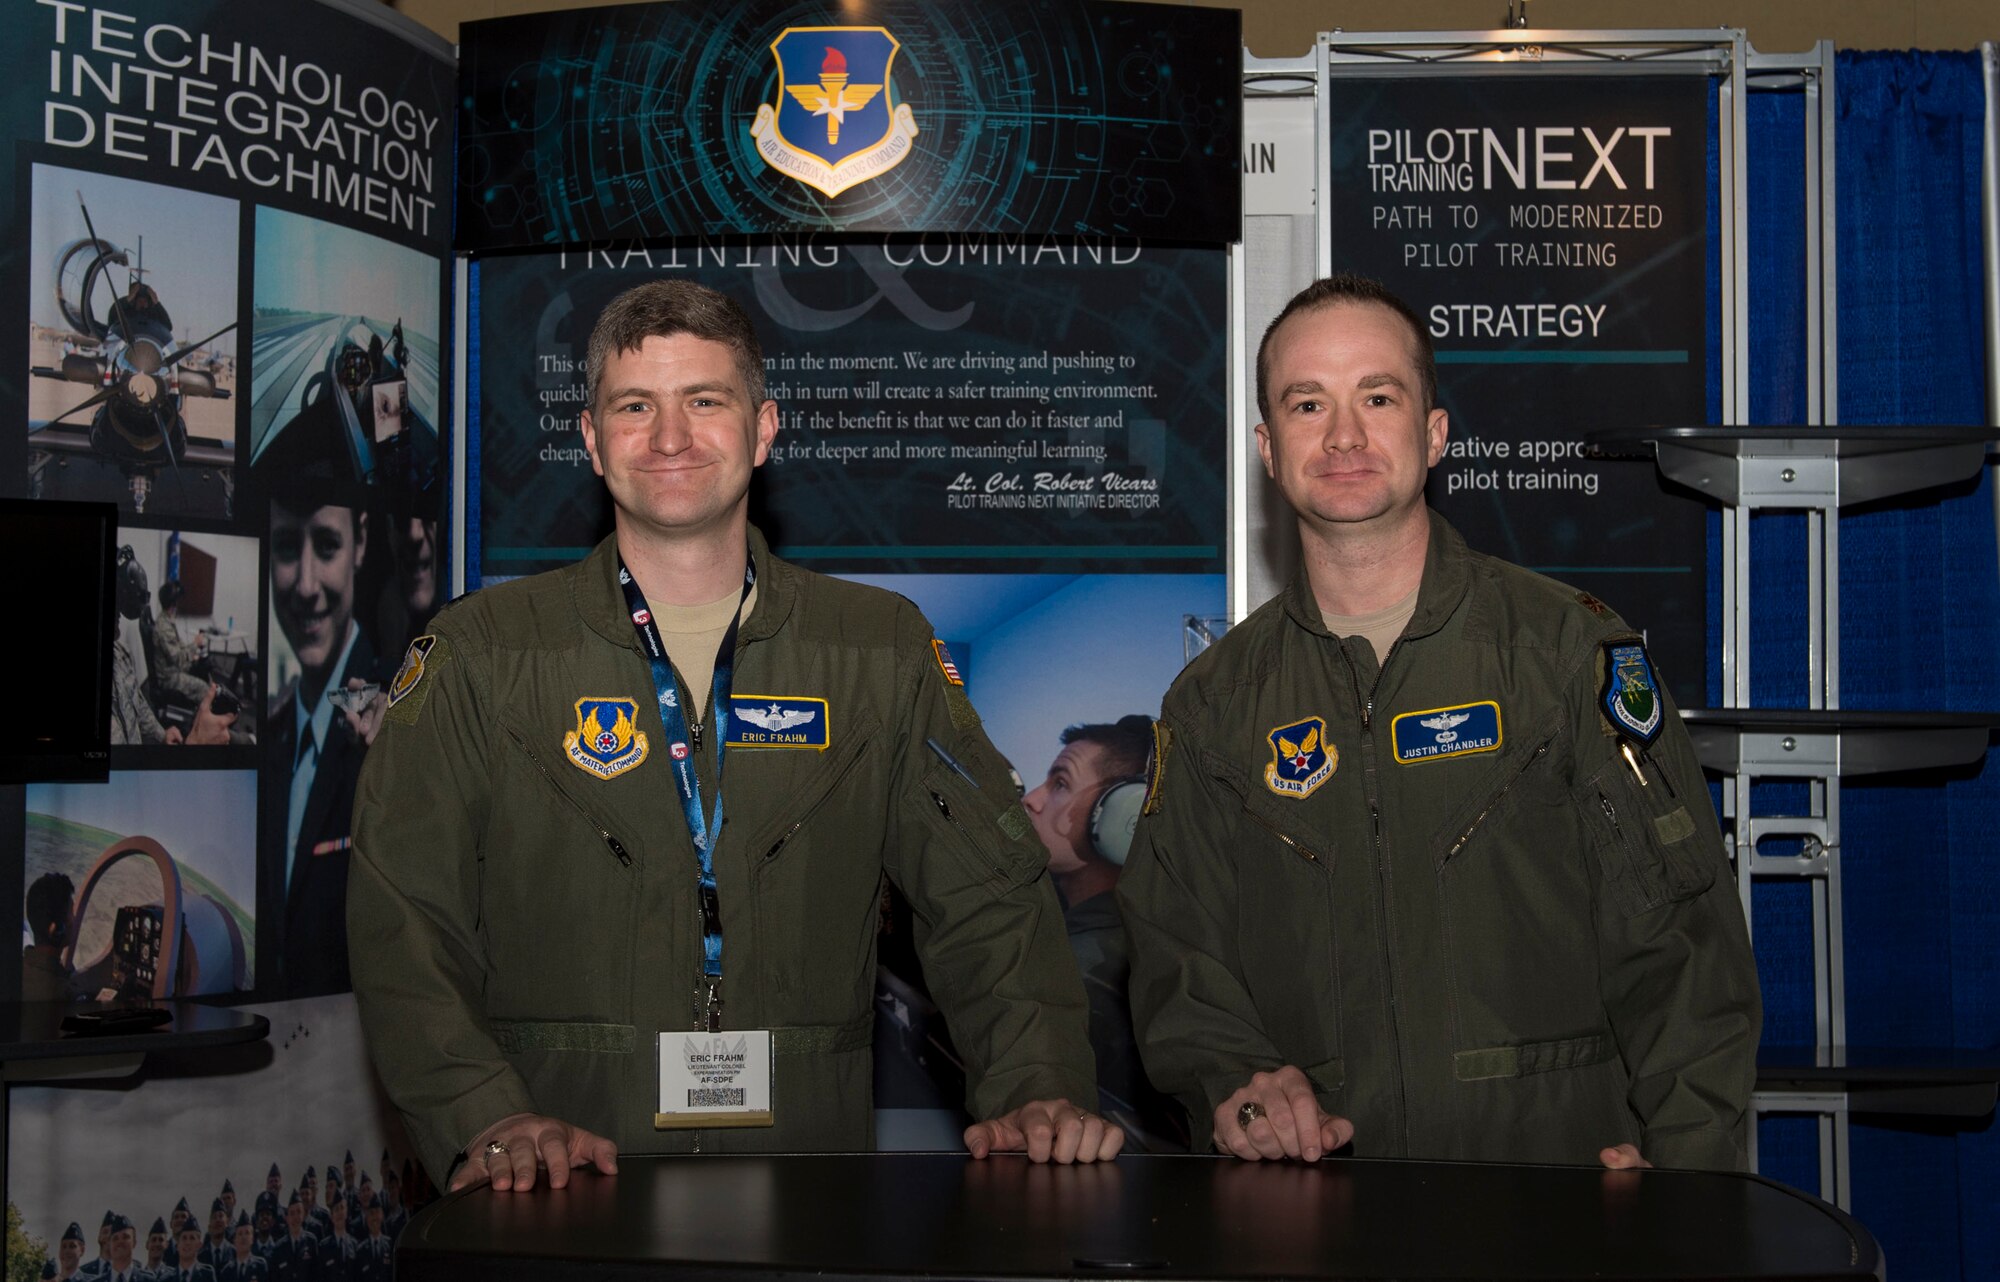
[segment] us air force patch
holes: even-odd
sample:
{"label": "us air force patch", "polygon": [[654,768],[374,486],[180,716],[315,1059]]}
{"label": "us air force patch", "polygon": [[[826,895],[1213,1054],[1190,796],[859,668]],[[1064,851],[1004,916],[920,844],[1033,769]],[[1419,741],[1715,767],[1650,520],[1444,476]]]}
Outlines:
{"label": "us air force patch", "polygon": [[827,699],[812,697],[732,694],[729,699],[728,725],[721,741],[728,746],[824,749],[829,745],[829,708]]}
{"label": "us air force patch", "polygon": [[1482,701],[1453,707],[1425,710],[1397,715],[1391,722],[1396,761],[1406,764],[1498,750],[1502,743],[1502,722],[1498,703],[1491,701]]}
{"label": "us air force patch", "polygon": [[435,682],[425,679],[450,657],[449,645],[432,633],[415,638],[409,646],[402,664],[389,685],[385,716],[387,720],[408,724],[415,724]]}
{"label": "us air force patch", "polygon": [[634,699],[587,697],[576,700],[577,728],[564,736],[564,751],[574,765],[599,779],[610,779],[635,768],[645,760],[648,752],[647,736],[634,727],[639,705]]}
{"label": "us air force patch", "polygon": [[1270,790],[1278,795],[1296,799],[1306,798],[1335,772],[1338,762],[1338,751],[1326,740],[1324,719],[1314,717],[1271,730],[1267,737],[1273,750],[1273,761],[1266,767],[1265,780]]}
{"label": "us air force patch", "polygon": [[1634,640],[1605,642],[1605,683],[1600,699],[1600,708],[1615,733],[1642,749],[1650,747],[1660,734],[1663,721],[1663,701],[1660,696],[1658,681],[1643,643]]}

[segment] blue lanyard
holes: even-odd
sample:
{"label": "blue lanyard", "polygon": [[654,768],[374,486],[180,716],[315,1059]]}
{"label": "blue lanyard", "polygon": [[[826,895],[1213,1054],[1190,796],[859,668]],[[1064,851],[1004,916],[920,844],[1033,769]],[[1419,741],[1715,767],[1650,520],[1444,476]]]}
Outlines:
{"label": "blue lanyard", "polygon": [[712,980],[720,977],[722,936],[712,853],[723,822],[722,771],[735,645],[742,609],[755,580],[754,560],[748,561],[738,608],[723,638],[714,665],[709,705],[714,736],[717,795],[712,815],[705,812],[693,756],[700,743],[698,727],[691,733],[683,689],[643,594],[621,557],[619,578],[628,608],[649,662],[669,749],[670,764],[699,866],[698,886],[703,920],[703,975]]}

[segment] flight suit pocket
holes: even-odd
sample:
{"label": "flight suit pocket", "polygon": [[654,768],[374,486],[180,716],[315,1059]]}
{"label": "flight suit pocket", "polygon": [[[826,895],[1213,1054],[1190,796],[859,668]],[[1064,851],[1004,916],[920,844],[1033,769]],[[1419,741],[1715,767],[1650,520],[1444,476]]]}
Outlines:
{"label": "flight suit pocket", "polygon": [[793,840],[829,800],[861,759],[880,725],[871,714],[865,714],[848,730],[839,746],[824,753],[811,771],[792,786],[792,803],[779,808],[777,815],[747,846],[757,861],[755,873],[759,878],[793,846]]}
{"label": "flight suit pocket", "polygon": [[[1337,1091],[1344,1080],[1341,1057],[1341,970],[1334,907],[1332,834],[1313,831],[1289,803],[1272,797],[1258,784],[1247,784],[1232,764],[1208,753],[1203,764],[1210,775],[1242,799],[1235,844],[1229,855],[1236,865],[1236,935],[1244,986],[1287,1061],[1299,1065],[1316,1064],[1332,1074],[1324,1081],[1317,1070],[1307,1069],[1317,1091]],[[1279,928],[1280,923],[1324,922],[1300,935]]]}
{"label": "flight suit pocket", "polygon": [[[503,722],[503,729],[515,748],[518,757],[536,779],[541,792],[560,804],[561,813],[573,815],[607,853],[610,860],[630,878],[633,865],[632,856],[620,838],[601,821],[595,812],[557,778],[544,758],[531,747],[528,738],[512,725]],[[503,790],[499,796],[509,795]]]}
{"label": "flight suit pocket", "polygon": [[[958,770],[940,760],[918,782],[922,797],[915,800],[932,828],[944,837],[943,844],[963,860],[968,871],[993,894],[1000,895],[1043,874],[1048,858],[1019,802],[1010,793],[1002,799],[969,782]],[[953,759],[978,778],[1005,778],[1005,771],[982,759],[986,750],[971,736],[962,736],[950,749]]]}
{"label": "flight suit pocket", "polygon": [[1487,778],[1471,791],[1470,799],[1446,820],[1434,837],[1432,845],[1434,867],[1442,872],[1447,863],[1475,841],[1480,833],[1508,803],[1510,795],[1530,772],[1548,759],[1551,747],[1562,727],[1562,718],[1558,716],[1544,722],[1517,740],[1518,746],[1510,745],[1494,763]]}
{"label": "flight suit pocket", "polygon": [[1636,916],[1670,903],[1687,901],[1709,890],[1720,871],[1721,851],[1707,848],[1700,838],[1702,827],[1688,806],[1708,804],[1705,796],[1689,799],[1670,792],[1662,775],[1642,787],[1624,758],[1614,758],[1577,790],[1574,799],[1593,829],[1604,886],[1625,916]]}

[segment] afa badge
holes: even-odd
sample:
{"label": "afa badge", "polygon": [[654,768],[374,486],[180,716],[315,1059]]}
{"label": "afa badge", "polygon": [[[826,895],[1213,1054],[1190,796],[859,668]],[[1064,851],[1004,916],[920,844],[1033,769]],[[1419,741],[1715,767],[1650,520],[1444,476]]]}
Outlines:
{"label": "afa badge", "polygon": [[1280,796],[1299,799],[1309,796],[1335,772],[1338,764],[1338,752],[1326,738],[1324,719],[1315,717],[1274,729],[1267,736],[1273,750],[1273,761],[1266,767],[1265,780],[1270,790]]}
{"label": "afa badge", "polygon": [[775,102],[760,104],[750,131],[760,156],[772,168],[830,197],[888,172],[910,156],[918,130],[910,105],[894,101],[890,72],[900,44],[884,27],[787,27],[769,46],[779,68],[779,90]]}
{"label": "afa badge", "polygon": [[1663,706],[1657,679],[1644,645],[1636,641],[1605,643],[1605,683],[1599,706],[1615,733],[1645,749],[1656,740],[1662,728]]}
{"label": "afa badge", "polygon": [[635,768],[645,760],[648,752],[647,736],[634,725],[639,705],[634,699],[586,697],[576,700],[577,728],[564,736],[564,752],[575,766],[596,777],[608,780]]}

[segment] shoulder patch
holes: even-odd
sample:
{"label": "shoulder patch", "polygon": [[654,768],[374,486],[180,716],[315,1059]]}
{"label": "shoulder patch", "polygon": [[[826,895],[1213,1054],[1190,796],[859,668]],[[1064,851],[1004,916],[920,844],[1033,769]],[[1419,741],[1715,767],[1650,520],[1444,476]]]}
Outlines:
{"label": "shoulder patch", "polygon": [[408,648],[402,663],[389,685],[385,720],[416,725],[433,685],[435,672],[452,657],[449,643],[437,634],[425,634],[414,639]]}
{"label": "shoulder patch", "polygon": [[1151,768],[1141,813],[1145,815],[1155,814],[1161,807],[1164,780],[1167,762],[1172,746],[1172,731],[1165,723],[1156,718],[1152,724],[1154,743],[1150,764]]}
{"label": "shoulder patch", "polygon": [[947,684],[953,687],[963,687],[965,683],[944,642],[934,638],[931,643],[938,666]]}
{"label": "shoulder patch", "polygon": [[1641,749],[1649,748],[1662,731],[1664,706],[1657,678],[1643,643],[1635,638],[1603,642],[1603,683],[1598,708],[1614,734],[1635,744]]}
{"label": "shoulder patch", "polygon": [[1587,591],[1576,591],[1575,600],[1594,615],[1601,618],[1607,614],[1608,608],[1603,602]]}

